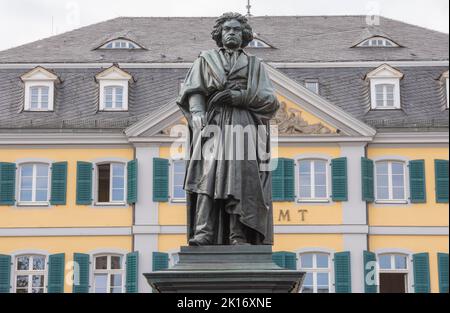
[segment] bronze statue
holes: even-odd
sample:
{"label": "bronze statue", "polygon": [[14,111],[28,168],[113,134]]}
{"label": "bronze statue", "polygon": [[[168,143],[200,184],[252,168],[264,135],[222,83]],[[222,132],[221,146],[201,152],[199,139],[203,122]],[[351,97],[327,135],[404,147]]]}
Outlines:
{"label": "bronze statue", "polygon": [[[190,149],[186,167],[185,189],[187,194],[188,237],[189,245],[197,246],[210,245],[273,245],[273,215],[271,189],[271,171],[262,170],[262,165],[269,163],[270,159],[262,156],[270,155],[270,119],[274,117],[280,106],[261,60],[254,56],[249,55],[243,50],[253,39],[253,32],[247,18],[237,13],[225,13],[217,20],[212,33],[212,38],[216,41],[218,49],[202,52],[189,71],[177,102],[188,122],[190,138]],[[236,135],[228,131],[230,127],[234,129],[256,129],[256,131],[244,131],[245,144],[242,152],[243,158],[237,158],[235,150],[230,159],[226,148],[236,145]],[[209,130],[210,128],[219,129],[221,134]],[[203,154],[206,150],[211,152],[208,157]],[[265,130],[261,133],[257,131],[258,126]],[[213,148],[208,150],[204,147]]]}

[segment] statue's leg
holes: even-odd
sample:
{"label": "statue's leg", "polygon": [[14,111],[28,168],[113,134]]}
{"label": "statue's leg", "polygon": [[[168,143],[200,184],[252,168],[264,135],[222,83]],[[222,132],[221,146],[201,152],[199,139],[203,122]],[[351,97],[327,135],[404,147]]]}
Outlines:
{"label": "statue's leg", "polygon": [[230,214],[230,243],[233,245],[249,245],[251,244],[248,237],[248,229],[245,225],[241,223],[239,219],[239,215],[234,214]]}
{"label": "statue's leg", "polygon": [[215,230],[217,225],[218,217],[219,210],[214,210],[214,200],[207,195],[202,194],[198,194],[197,201],[197,207],[195,219],[195,233],[194,238],[189,240],[189,245],[199,246],[204,245],[213,245],[215,240]]}

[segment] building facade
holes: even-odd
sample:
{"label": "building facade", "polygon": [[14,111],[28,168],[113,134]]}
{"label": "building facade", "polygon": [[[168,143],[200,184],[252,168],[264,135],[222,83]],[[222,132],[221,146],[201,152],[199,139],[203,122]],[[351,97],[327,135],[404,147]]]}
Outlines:
{"label": "building facade", "polygon": [[[188,69],[201,50],[215,48],[209,34],[214,18],[118,18],[16,48],[0,52],[0,292],[109,292],[152,292],[142,273],[163,269],[176,263],[179,247],[186,244],[186,210],[184,189],[183,132],[186,122],[174,101]],[[308,272],[301,292],[368,292],[448,292],[449,205],[448,196],[448,35],[383,18],[377,26],[367,25],[364,16],[297,17],[251,17],[256,39],[245,51],[264,59],[281,107],[272,123],[276,133],[272,157],[278,164],[272,174],[275,231],[274,260],[282,266]]]}

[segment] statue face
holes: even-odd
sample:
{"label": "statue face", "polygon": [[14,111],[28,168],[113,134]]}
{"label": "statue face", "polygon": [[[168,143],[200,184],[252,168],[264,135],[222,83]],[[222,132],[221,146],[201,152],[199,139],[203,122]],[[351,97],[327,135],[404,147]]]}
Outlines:
{"label": "statue face", "polygon": [[223,46],[229,49],[233,49],[234,50],[240,48],[242,44],[243,38],[243,32],[242,27],[240,22],[234,19],[225,22],[222,27],[222,38]]}

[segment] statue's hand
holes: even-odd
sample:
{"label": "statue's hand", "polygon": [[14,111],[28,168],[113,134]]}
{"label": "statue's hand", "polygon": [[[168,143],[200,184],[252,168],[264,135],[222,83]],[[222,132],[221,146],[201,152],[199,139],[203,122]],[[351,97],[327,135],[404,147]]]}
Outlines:
{"label": "statue's hand", "polygon": [[197,112],[193,112],[192,115],[192,122],[194,129],[196,129],[200,130],[205,126],[206,120],[205,116],[205,112],[201,111]]}
{"label": "statue's hand", "polygon": [[221,104],[227,106],[233,106],[237,107],[242,105],[241,104],[243,99],[242,91],[236,90],[232,90],[228,89],[220,92],[213,98],[212,103],[216,103]]}

